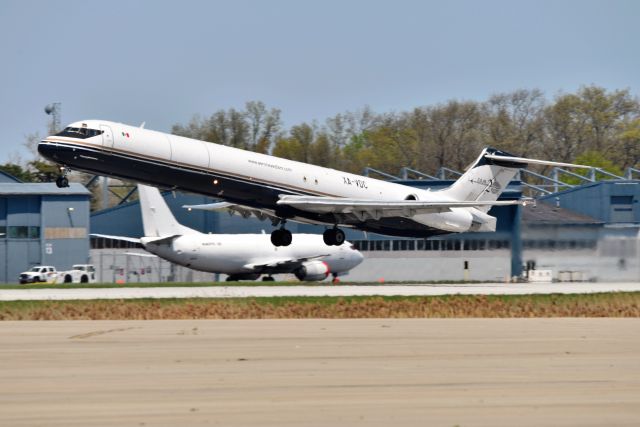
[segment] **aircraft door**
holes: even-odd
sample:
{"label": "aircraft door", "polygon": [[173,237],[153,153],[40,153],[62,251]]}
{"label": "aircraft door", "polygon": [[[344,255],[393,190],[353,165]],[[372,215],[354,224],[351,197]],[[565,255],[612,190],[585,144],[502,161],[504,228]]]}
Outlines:
{"label": "aircraft door", "polygon": [[109,149],[113,148],[114,139],[113,138],[113,134],[110,127],[106,125],[100,125],[100,128],[103,132],[102,137],[103,135],[102,141],[103,139],[103,147]]}

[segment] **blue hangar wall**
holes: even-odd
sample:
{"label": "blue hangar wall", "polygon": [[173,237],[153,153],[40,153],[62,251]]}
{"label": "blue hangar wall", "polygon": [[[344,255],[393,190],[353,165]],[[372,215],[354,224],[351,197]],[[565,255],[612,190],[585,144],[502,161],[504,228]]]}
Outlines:
{"label": "blue hangar wall", "polygon": [[58,189],[54,183],[21,183],[4,175],[0,180],[0,282],[11,283],[18,282],[18,274],[35,265],[51,265],[60,270],[70,269],[73,264],[86,263],[88,259],[89,242],[88,229],[89,231],[90,193],[84,186],[75,183],[65,189]]}
{"label": "blue hangar wall", "polygon": [[607,224],[632,223],[640,223],[640,210],[638,206],[640,198],[640,180],[612,180],[610,181],[602,181],[584,185],[542,197],[541,200],[597,219]]}

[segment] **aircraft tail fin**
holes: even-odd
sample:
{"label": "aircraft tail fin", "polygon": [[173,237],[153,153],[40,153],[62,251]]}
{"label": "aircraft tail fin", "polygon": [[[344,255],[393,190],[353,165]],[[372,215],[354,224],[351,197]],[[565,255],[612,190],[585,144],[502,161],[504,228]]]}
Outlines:
{"label": "aircraft tail fin", "polygon": [[[457,201],[495,201],[515,176],[520,169],[525,168],[530,164],[536,164],[563,167],[571,167],[590,168],[587,166],[518,157],[513,156],[508,153],[492,148],[485,148],[476,160],[455,183],[441,191],[448,196]],[[486,212],[491,206],[477,207]]]}
{"label": "aircraft tail fin", "polygon": [[178,223],[168,206],[160,192],[157,188],[147,186],[139,184],[138,187],[144,232],[145,237],[163,237],[187,234],[193,234],[195,231]]}

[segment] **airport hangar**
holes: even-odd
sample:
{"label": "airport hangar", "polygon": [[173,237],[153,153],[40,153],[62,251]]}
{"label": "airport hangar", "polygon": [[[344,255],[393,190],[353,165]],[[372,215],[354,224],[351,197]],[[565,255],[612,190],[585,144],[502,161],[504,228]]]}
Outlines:
{"label": "airport hangar", "polygon": [[9,283],[17,283],[19,274],[35,265],[49,265],[61,270],[70,269],[73,264],[87,263],[89,255],[89,221],[91,193],[82,185],[75,183],[64,189],[60,189],[53,183],[24,183],[8,174],[0,172],[0,282]]}
{"label": "airport hangar", "polygon": [[[467,233],[447,235],[425,240],[390,237],[346,229],[347,237],[365,256],[364,262],[343,279],[350,281],[455,281],[470,280],[505,281],[522,274],[525,269],[549,270],[555,280],[627,281],[640,279],[639,245],[640,211],[637,204],[640,199],[640,181],[631,179],[617,179],[564,187],[562,191],[545,191],[535,205],[494,207],[490,214],[498,216],[498,230],[494,233]],[[136,255],[135,244],[91,238],[91,258],[99,273],[99,279],[106,282],[165,281],[201,281],[222,280],[226,277],[191,270],[153,257]],[[187,211],[182,205],[212,203],[215,199],[189,194],[165,193],[165,199],[180,223],[206,233],[268,233],[273,229],[270,221],[260,221],[254,217],[245,218],[225,212]],[[139,205],[136,200],[91,214],[91,233],[139,237],[143,234]],[[418,187],[445,188],[453,180],[431,179],[394,180],[400,183]],[[518,199],[527,184],[514,180],[502,195],[500,199]],[[286,226],[294,233],[321,233],[325,227],[289,222]]]}

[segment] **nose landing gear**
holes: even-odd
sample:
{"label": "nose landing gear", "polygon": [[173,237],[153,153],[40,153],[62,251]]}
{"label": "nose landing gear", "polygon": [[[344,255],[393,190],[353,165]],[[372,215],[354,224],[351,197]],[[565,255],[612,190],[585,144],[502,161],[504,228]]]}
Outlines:
{"label": "nose landing gear", "polygon": [[67,177],[68,171],[66,168],[61,166],[59,168],[61,175],[57,177],[56,182],[57,187],[60,188],[64,188],[69,187],[69,182]]}
{"label": "nose landing gear", "polygon": [[323,240],[326,245],[331,246],[339,246],[343,244],[345,240],[345,233],[337,227],[333,227],[335,228],[325,230],[323,234]]}

